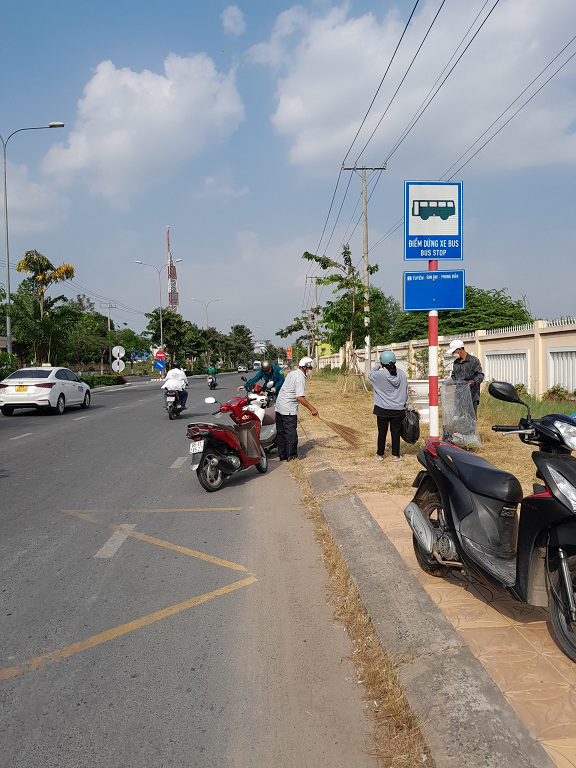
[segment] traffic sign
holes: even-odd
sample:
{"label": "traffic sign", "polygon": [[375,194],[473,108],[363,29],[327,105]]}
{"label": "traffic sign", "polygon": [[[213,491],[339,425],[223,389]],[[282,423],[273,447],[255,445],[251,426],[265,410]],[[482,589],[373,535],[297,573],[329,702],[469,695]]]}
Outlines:
{"label": "traffic sign", "polygon": [[463,208],[462,182],[411,182],[405,181],[404,242],[404,260],[422,259],[426,260],[453,259],[462,260],[462,212]]}
{"label": "traffic sign", "polygon": [[125,349],[121,346],[117,345],[119,346],[114,346],[112,350],[112,356],[115,358],[120,358],[124,356],[125,354]]}
{"label": "traffic sign", "polygon": [[159,360],[164,360],[165,358],[165,352],[162,350],[157,350],[156,354],[155,352],[155,357]]}
{"label": "traffic sign", "polygon": [[159,370],[163,370],[166,366],[164,361],[162,360],[157,360],[155,364],[155,368]]}
{"label": "traffic sign", "polygon": [[465,270],[444,271],[404,272],[403,287],[403,311],[456,310],[462,310],[465,306],[464,292],[465,284]]}
{"label": "traffic sign", "polygon": [[118,356],[112,363],[112,367],[113,371],[117,373],[121,373],[124,369],[125,368],[125,364]]}

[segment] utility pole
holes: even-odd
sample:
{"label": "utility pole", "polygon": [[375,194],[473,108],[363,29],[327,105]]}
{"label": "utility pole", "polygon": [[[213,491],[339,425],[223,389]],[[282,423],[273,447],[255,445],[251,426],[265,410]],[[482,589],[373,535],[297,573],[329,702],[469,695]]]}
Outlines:
{"label": "utility pole", "polygon": [[316,370],[319,370],[319,354],[318,331],[318,294],[317,290],[318,284],[318,276],[311,276],[306,278],[306,282],[314,282],[314,293],[315,297],[314,304],[314,308],[312,313],[313,317],[314,329],[313,346],[315,346],[315,351],[313,350],[309,350],[309,357],[311,351],[314,353],[316,364]]}
{"label": "utility pole", "polygon": [[[369,281],[368,236],[367,205],[367,181],[366,171],[374,172],[386,170],[386,164],[382,167],[374,168],[361,167],[362,188],[363,216],[363,273],[364,295],[364,325],[366,329],[365,344],[365,373],[367,376],[371,368],[371,340],[369,331],[370,321],[369,292]],[[343,165],[342,170],[358,173],[358,168],[355,166],[346,169]]]}
{"label": "utility pole", "polygon": [[[109,301],[105,304],[100,304],[100,308],[107,308],[107,328],[109,333],[111,330],[111,319],[110,310],[117,307]],[[112,352],[110,347],[109,349],[109,360],[110,368],[112,371]]]}

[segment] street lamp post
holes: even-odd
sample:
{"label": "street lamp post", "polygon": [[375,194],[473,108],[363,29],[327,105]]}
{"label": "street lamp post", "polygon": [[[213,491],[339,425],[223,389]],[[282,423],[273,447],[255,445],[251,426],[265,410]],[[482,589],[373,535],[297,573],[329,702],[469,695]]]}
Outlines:
{"label": "street lamp post", "polygon": [[7,352],[12,354],[11,317],[11,297],[10,290],[9,257],[8,220],[7,197],[7,169],[6,146],[11,137],[19,132],[31,130],[40,130],[48,128],[60,128],[64,127],[64,122],[52,122],[45,126],[31,127],[18,129],[12,132],[5,140],[0,136],[3,148],[3,180],[4,202],[4,242],[5,260],[6,304],[6,322],[7,344]]}
{"label": "street lamp post", "polygon": [[222,300],[222,298],[221,297],[217,299],[207,302],[191,297],[191,300],[196,301],[205,305],[206,311],[206,330],[208,330],[208,308],[209,304]]}
{"label": "street lamp post", "polygon": [[[163,340],[163,331],[162,308],[162,300],[161,295],[162,291],[161,286],[161,271],[169,265],[166,264],[159,268],[154,265],[141,262],[140,260],[136,260],[135,263],[145,266],[148,266],[153,268],[157,271],[158,275],[159,287],[159,307],[160,329],[160,348],[163,352],[164,349]],[[183,259],[176,259],[175,263],[181,262]]]}

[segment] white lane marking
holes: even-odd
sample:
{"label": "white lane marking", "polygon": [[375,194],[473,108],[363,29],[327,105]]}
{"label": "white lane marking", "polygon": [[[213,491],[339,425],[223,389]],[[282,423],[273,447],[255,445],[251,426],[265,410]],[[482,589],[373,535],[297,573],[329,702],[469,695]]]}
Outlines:
{"label": "white lane marking", "polygon": [[118,409],[122,407],[120,406],[116,406],[111,409]]}
{"label": "white lane marking", "polygon": [[82,416],[80,417],[76,417],[71,420],[80,420],[88,417],[86,416]]}
{"label": "white lane marking", "polygon": [[115,531],[104,545],[94,556],[94,558],[111,558],[118,550],[125,540],[129,537],[129,533],[137,526],[135,525],[123,524],[118,527],[122,530]]}
{"label": "white lane marking", "polygon": [[173,469],[180,469],[184,464],[187,460],[188,457],[181,457],[174,461],[170,468]]}
{"label": "white lane marking", "polygon": [[25,433],[18,436],[9,439],[11,440],[15,440],[28,436],[30,436],[34,433]]}

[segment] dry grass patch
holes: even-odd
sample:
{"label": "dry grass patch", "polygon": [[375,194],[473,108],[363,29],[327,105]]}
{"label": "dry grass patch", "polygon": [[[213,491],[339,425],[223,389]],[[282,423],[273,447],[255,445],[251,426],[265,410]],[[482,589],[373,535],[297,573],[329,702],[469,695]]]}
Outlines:
{"label": "dry grass patch", "polygon": [[354,664],[358,681],[362,683],[367,712],[373,724],[373,743],[368,752],[377,758],[385,768],[415,768],[424,764],[431,767],[433,763],[427,750],[415,716],[408,706],[395,662],[383,651],[357,589],[352,580],[341,552],[333,537],[322,513],[319,503],[310,486],[302,462],[294,461],[288,465],[292,475],[301,486],[304,494],[303,502],[314,525],[316,538],[322,549],[329,580],[329,600],[334,610],[334,615],[345,627],[352,646],[350,657]]}
{"label": "dry grass patch", "polygon": [[[375,461],[377,438],[376,418],[373,414],[373,393],[359,392],[341,395],[341,377],[316,375],[307,384],[306,396],[324,418],[355,428],[361,432],[358,449],[354,449],[331,431],[305,409],[301,409],[299,424],[305,438],[313,440],[331,466],[342,472],[354,490],[410,494],[414,478],[421,467],[416,458],[428,434],[428,425],[421,425],[421,440],[415,445],[401,444],[401,452],[405,461],[392,463],[389,434],[384,462]],[[504,437],[491,431],[492,424],[515,423],[526,413],[523,407],[500,403],[484,393],[478,412],[478,425],[484,446],[476,452],[500,468],[511,472],[517,476],[526,494],[531,493],[536,473],[531,457],[534,447],[522,444],[517,436]],[[546,411],[555,412],[555,403],[547,403]]]}

